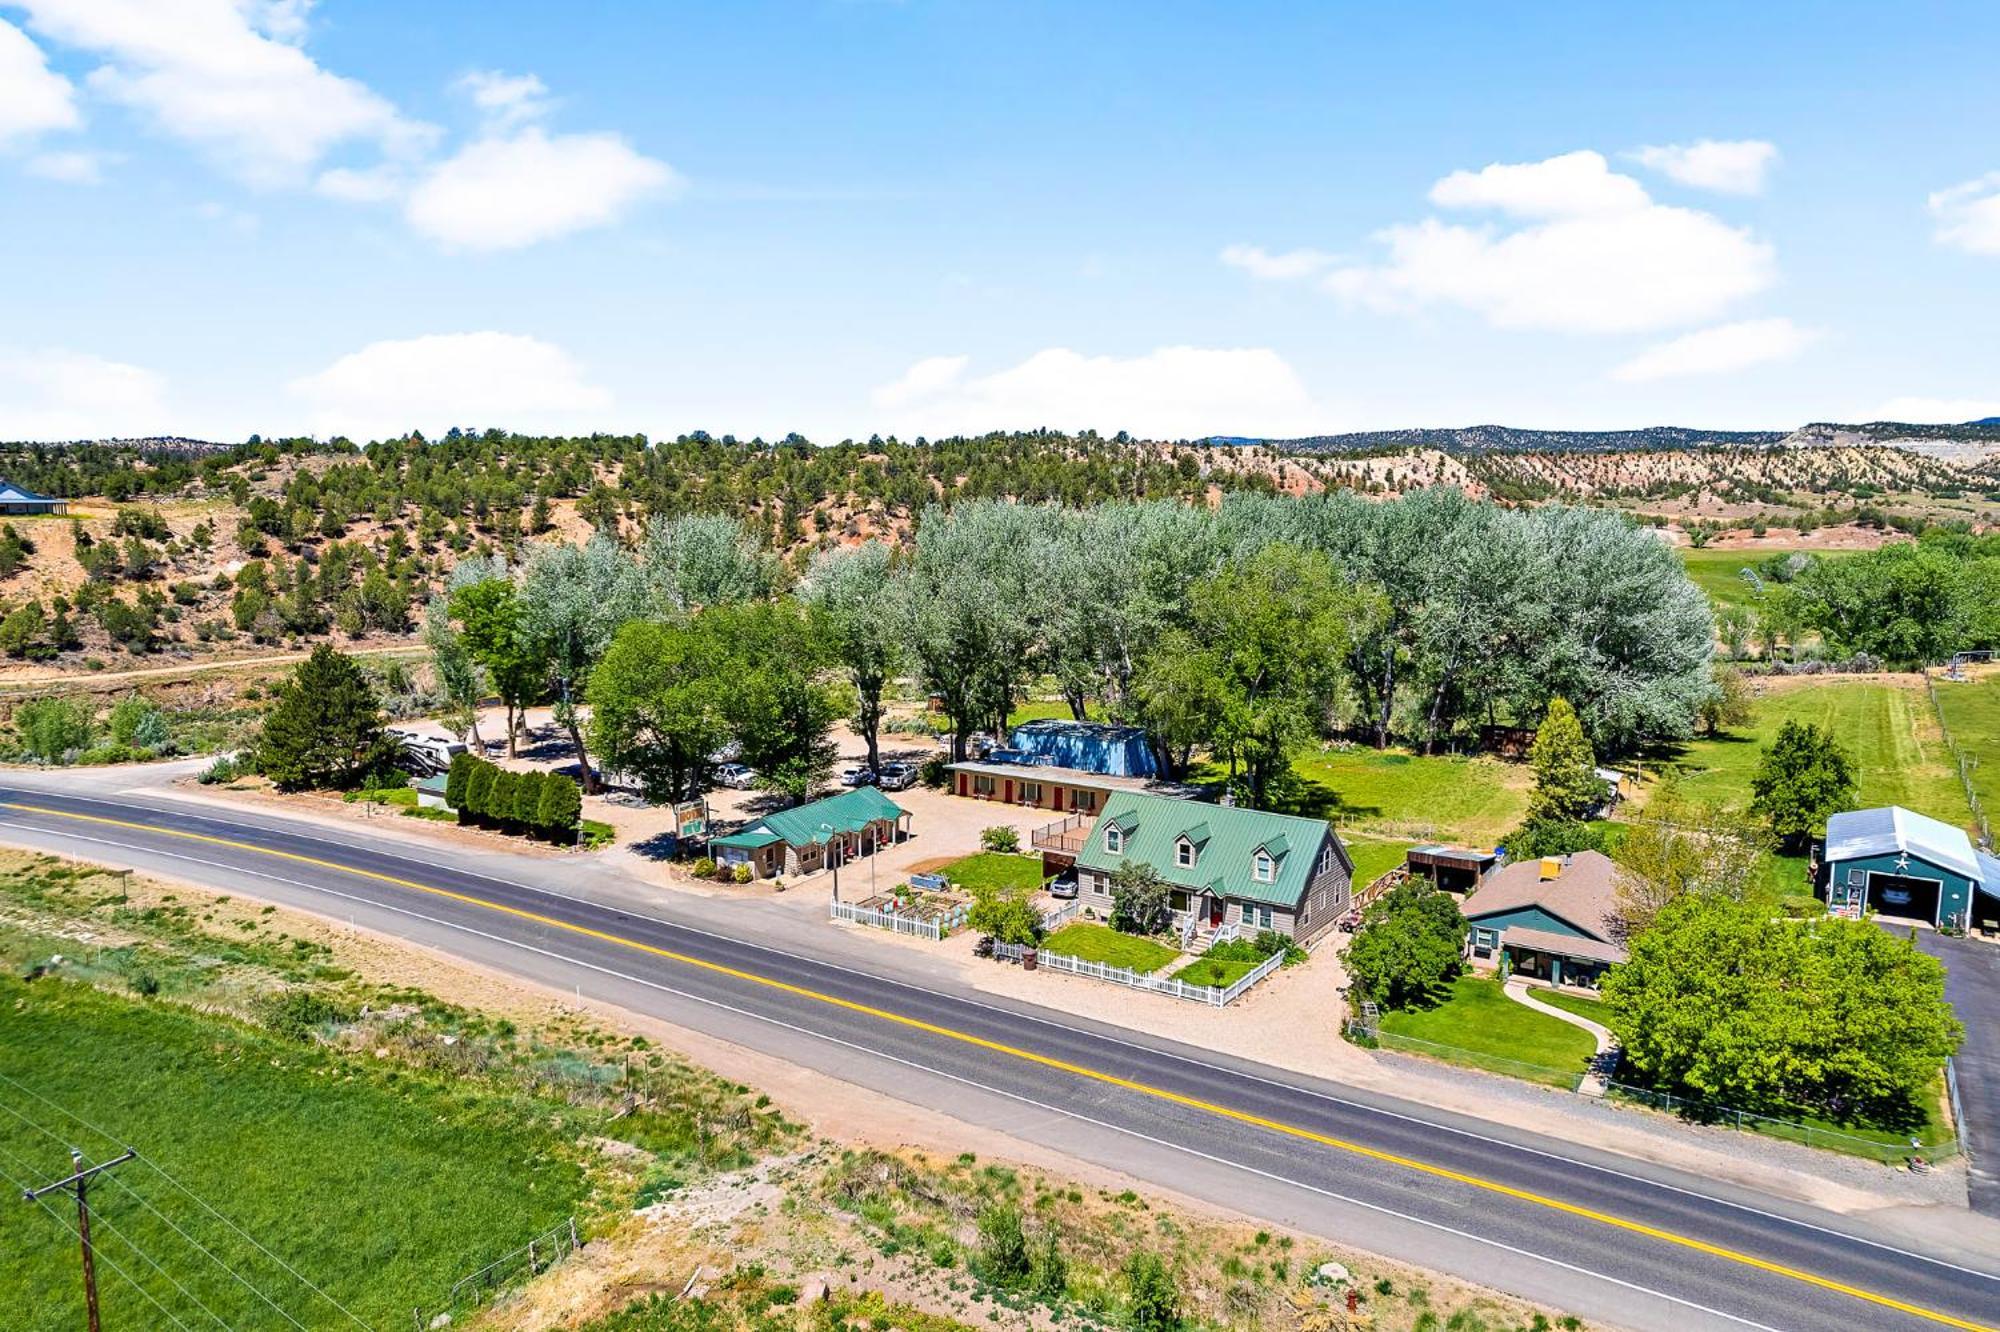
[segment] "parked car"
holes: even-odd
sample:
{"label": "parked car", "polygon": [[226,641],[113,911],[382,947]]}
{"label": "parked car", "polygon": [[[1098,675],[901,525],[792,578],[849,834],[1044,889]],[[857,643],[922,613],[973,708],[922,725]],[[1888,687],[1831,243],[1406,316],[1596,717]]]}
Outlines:
{"label": "parked car", "polygon": [[878,773],[864,764],[848,768],[842,775],[842,785],[853,788],[878,785],[880,778]]}
{"label": "parked car", "polygon": [[905,790],[916,784],[921,774],[917,765],[898,761],[893,761],[882,765],[877,775],[876,785],[885,790],[894,791]]}
{"label": "parked car", "polygon": [[719,785],[732,789],[743,790],[751,789],[755,785],[758,775],[751,767],[738,763],[725,763],[715,768],[715,779]]}
{"label": "parked car", "polygon": [[1052,897],[1061,900],[1072,900],[1078,896],[1078,883],[1076,874],[1072,871],[1054,878],[1048,885],[1048,891]]}

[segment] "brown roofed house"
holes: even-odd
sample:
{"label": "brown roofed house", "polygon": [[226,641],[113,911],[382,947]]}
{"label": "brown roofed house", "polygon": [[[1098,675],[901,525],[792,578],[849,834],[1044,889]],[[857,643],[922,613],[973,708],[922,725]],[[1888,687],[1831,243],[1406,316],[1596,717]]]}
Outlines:
{"label": "brown roofed house", "polygon": [[1615,928],[1617,866],[1606,854],[1586,850],[1570,856],[1523,860],[1498,870],[1464,900],[1462,910],[1470,926],[1468,945],[1474,959],[1503,964],[1514,974],[1555,984],[1594,987],[1606,968],[1627,958]]}

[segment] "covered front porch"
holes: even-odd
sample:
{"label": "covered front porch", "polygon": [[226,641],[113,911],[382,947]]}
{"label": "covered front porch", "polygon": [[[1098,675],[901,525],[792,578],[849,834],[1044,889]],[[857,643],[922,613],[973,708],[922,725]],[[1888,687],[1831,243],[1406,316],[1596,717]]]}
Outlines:
{"label": "covered front porch", "polygon": [[1515,926],[1502,930],[1499,941],[1499,967],[1507,976],[1553,985],[1596,990],[1606,969],[1625,959],[1624,950],[1613,944],[1589,938]]}

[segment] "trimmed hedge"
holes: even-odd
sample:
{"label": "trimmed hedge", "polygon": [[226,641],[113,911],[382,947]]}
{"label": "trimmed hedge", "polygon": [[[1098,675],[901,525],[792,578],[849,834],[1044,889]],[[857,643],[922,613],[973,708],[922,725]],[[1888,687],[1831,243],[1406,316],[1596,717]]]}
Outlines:
{"label": "trimmed hedge", "polygon": [[533,771],[515,772],[468,753],[455,756],[446,781],[446,802],[459,812],[461,821],[517,834],[542,837],[555,842],[575,841],[582,811],[580,788],[572,778],[559,774]]}

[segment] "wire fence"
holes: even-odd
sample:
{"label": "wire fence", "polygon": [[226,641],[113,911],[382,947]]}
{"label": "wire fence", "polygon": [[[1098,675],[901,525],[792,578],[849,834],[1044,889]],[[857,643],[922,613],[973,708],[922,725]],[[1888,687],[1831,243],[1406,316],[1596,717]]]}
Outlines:
{"label": "wire fence", "polygon": [[444,1301],[437,1306],[412,1308],[415,1332],[422,1332],[434,1326],[448,1326],[453,1316],[464,1309],[482,1307],[502,1293],[546,1271],[583,1246],[573,1217],[457,1281]]}
{"label": "wire fence", "polygon": [[1973,773],[1976,769],[1977,759],[1967,754],[1955,738],[1945,718],[1933,675],[1926,668],[1924,678],[1932,709],[1948,749],[1954,759],[1965,797],[1979,832],[1981,846],[1989,848],[1993,845],[1992,829],[1973,782]]}
{"label": "wire fence", "polygon": [[[1885,1133],[1869,1134],[1748,1111],[1711,1101],[1679,1096],[1606,1078],[1603,1085],[1606,1099],[1647,1106],[1693,1123],[1726,1127],[1885,1162],[1906,1161],[1914,1157],[1931,1164],[1957,1155],[1964,1149],[1958,1135],[1930,1141]],[[1577,1092],[1588,1075],[1587,1070],[1563,1070],[1386,1031],[1359,1020],[1351,1020],[1346,1030],[1389,1050],[1425,1056]],[[1945,1074],[1954,1126],[1960,1123],[1954,1066],[1947,1060]]]}

